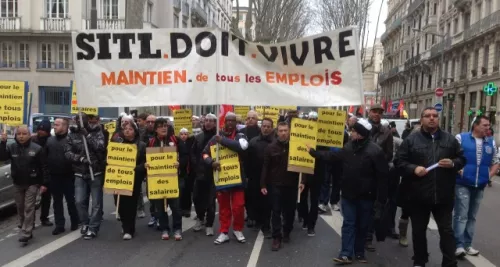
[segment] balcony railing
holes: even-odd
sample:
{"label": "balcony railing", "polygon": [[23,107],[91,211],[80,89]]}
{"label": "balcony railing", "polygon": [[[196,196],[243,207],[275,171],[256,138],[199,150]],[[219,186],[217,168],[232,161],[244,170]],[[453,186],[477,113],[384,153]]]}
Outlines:
{"label": "balcony railing", "polygon": [[72,63],[64,62],[56,62],[58,63],[52,62],[37,62],[37,70],[59,70],[72,71],[73,69],[73,65]]}
{"label": "balcony railing", "polygon": [[394,20],[387,29],[385,33],[381,36],[381,40],[382,42],[387,38],[390,33],[400,27],[402,23],[402,19],[400,18],[398,18]]}
{"label": "balcony railing", "polygon": [[423,0],[416,0],[412,3],[411,3],[408,9],[408,15],[410,15],[415,11],[417,11],[415,10],[421,6],[424,2]]}
{"label": "balcony railing", "polygon": [[500,10],[494,13],[489,15],[481,20],[471,25],[471,27],[464,32],[464,41],[466,41],[472,39],[472,38],[485,32],[493,29],[498,26],[500,26]]}
{"label": "balcony railing", "polygon": [[460,32],[454,35],[452,39],[452,45],[454,45],[463,41],[464,37],[463,31],[461,32]]}
{"label": "balcony railing", "polygon": [[1,17],[0,20],[0,31],[17,31],[21,29],[21,17]]}
{"label": "balcony railing", "polygon": [[0,69],[28,69],[30,68],[30,64],[29,61],[20,61],[18,62],[0,62]]}
{"label": "balcony railing", "polygon": [[411,58],[406,61],[404,65],[405,65],[405,69],[408,69],[417,64],[420,62],[420,57],[421,59],[420,55],[418,55],[416,56]]}
{"label": "balcony railing", "polygon": [[[97,29],[109,29],[114,30],[125,29],[125,19],[98,19],[97,22]],[[85,19],[82,24],[85,30],[90,29],[91,29],[91,23],[90,19]]]}
{"label": "balcony railing", "polygon": [[191,15],[192,19],[196,20],[200,26],[205,26],[207,23],[207,14],[205,10],[201,7],[199,3],[193,3],[192,6],[191,11]]}
{"label": "balcony railing", "polygon": [[187,18],[189,17],[189,5],[186,0],[183,0],[183,4],[182,4],[183,6],[182,11],[182,15]]}
{"label": "balcony railing", "polygon": [[54,31],[58,32],[69,31],[71,30],[71,19],[69,18],[41,18],[40,21],[40,30],[45,31]]}

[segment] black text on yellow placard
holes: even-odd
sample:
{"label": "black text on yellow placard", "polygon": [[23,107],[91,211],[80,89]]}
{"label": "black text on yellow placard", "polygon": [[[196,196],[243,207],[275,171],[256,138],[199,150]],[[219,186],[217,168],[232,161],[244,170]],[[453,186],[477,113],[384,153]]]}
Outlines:
{"label": "black text on yellow placard", "polygon": [[129,167],[136,167],[137,150],[137,146],[134,144],[127,144],[112,142],[110,142],[107,149],[108,153],[107,154],[107,165],[115,165]]}
{"label": "black text on yellow placard", "polygon": [[314,171],[315,159],[311,157],[307,151],[306,144],[313,148],[317,147],[316,146],[316,142],[318,126],[317,123],[318,122],[294,118],[291,123],[290,143],[289,148],[288,170],[290,171],[308,173],[313,175]]}
{"label": "black text on yellow placard", "polygon": [[116,191],[121,195],[132,195],[134,186],[135,177],[135,173],[134,168],[130,167],[126,167],[109,165],[106,168],[105,179],[104,184],[104,188],[113,193]]}
{"label": "black text on yellow placard", "polygon": [[[221,170],[219,173],[219,177],[217,181],[215,183],[216,187],[229,186],[234,185],[238,185],[242,183],[240,164],[239,161],[227,161],[221,163]],[[215,176],[216,175],[214,171],[214,178]]]}
{"label": "black text on yellow placard", "polygon": [[176,165],[177,159],[177,152],[170,152],[148,153],[147,156],[148,170],[148,175],[177,175],[178,169]]}
{"label": "black text on yellow placard", "polygon": [[0,123],[12,126],[16,126],[24,124],[24,104],[26,97],[26,83],[18,81],[0,81]]}
{"label": "black text on yellow placard", "polygon": [[[221,145],[218,146],[219,152],[219,158],[218,158],[220,162],[225,162],[234,161],[239,162],[239,157],[238,153],[233,151],[226,147]],[[217,154],[217,145],[213,145],[209,148],[211,149],[211,154],[213,159],[215,159]]]}
{"label": "black text on yellow placard", "polygon": [[318,111],[318,126],[317,145],[331,147],[343,148],[344,132],[346,115],[346,111],[340,110],[335,110],[323,108],[319,108]]}
{"label": "black text on yellow placard", "polygon": [[190,133],[192,133],[192,110],[188,109],[181,109],[179,110],[175,110],[174,113],[174,129],[176,134],[179,134],[182,128],[186,128],[189,132]]}
{"label": "black text on yellow placard", "polygon": [[162,176],[148,177],[148,199],[160,199],[177,198],[179,197],[179,193],[178,176],[177,175],[173,176]]}

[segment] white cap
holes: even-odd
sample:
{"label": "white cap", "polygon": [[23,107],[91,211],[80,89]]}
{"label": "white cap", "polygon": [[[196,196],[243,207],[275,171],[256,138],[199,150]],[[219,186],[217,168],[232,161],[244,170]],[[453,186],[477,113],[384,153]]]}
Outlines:
{"label": "white cap", "polygon": [[179,133],[189,133],[188,129],[184,128],[182,128]]}
{"label": "white cap", "polygon": [[362,119],[358,119],[357,123],[361,124],[363,127],[369,131],[371,131],[372,127],[372,126],[368,120],[364,118],[360,118]]}

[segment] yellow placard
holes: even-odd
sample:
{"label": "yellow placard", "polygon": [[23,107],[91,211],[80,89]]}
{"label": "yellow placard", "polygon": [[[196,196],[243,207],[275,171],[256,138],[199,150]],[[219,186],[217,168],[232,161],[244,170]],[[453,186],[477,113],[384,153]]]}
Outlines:
{"label": "yellow placard", "polygon": [[[240,165],[239,161],[228,161],[224,162],[221,162],[221,170],[219,173],[219,177],[218,181],[215,182],[215,186],[218,187],[236,185],[243,183],[242,182]],[[217,177],[215,176],[215,171],[214,173],[214,177]]]}
{"label": "yellow placard", "polygon": [[255,106],[255,110],[258,114],[259,116],[259,120],[261,120],[265,118],[268,118],[272,120],[273,121],[273,125],[277,125],[280,115],[280,108],[272,106]]}
{"label": "yellow placard", "polygon": [[281,110],[297,110],[297,106],[273,106]]}
{"label": "yellow placard", "polygon": [[177,152],[161,152],[159,153],[150,153],[146,154],[148,166],[148,175],[175,175],[178,173],[178,169],[175,164],[177,161]]}
{"label": "yellow placard", "polygon": [[[77,90],[75,81],[72,81],[72,89],[71,108],[71,114],[78,114],[78,107],[77,94]],[[94,116],[98,115],[98,108],[96,107],[80,107],[81,111],[86,114],[89,115],[94,115]]]}
{"label": "yellow placard", "polygon": [[12,126],[22,125],[24,122],[24,103],[26,95],[25,94],[25,82],[15,81],[0,81],[0,123]]}
{"label": "yellow placard", "polygon": [[318,124],[317,145],[322,146],[342,148],[343,146],[345,122],[346,118],[346,111],[340,110],[335,110],[324,108],[318,108]]}
{"label": "yellow placard", "polygon": [[245,121],[248,113],[250,110],[251,109],[250,106],[234,106],[234,113],[237,115],[241,116],[242,120]]}
{"label": "yellow placard", "polygon": [[105,124],[104,125],[104,129],[108,131],[109,135],[108,139],[111,140],[116,129],[116,122],[109,122]]}
{"label": "yellow placard", "polygon": [[134,187],[134,180],[135,173],[134,168],[128,167],[116,166],[108,165],[106,168],[105,179],[104,184],[104,188],[111,190],[123,190],[132,192]]}
{"label": "yellow placard", "polygon": [[315,159],[307,152],[307,148],[303,143],[290,141],[289,146],[289,157],[288,164],[290,165],[303,167],[310,168],[314,169],[315,165]]}
{"label": "yellow placard", "polygon": [[[219,162],[239,162],[239,157],[238,153],[233,151],[226,147],[221,145],[219,145]],[[212,159],[216,160],[217,150],[217,145],[211,145],[210,150],[211,148],[211,153]]]}
{"label": "yellow placard", "polygon": [[174,113],[174,130],[176,134],[179,134],[182,128],[186,128],[189,132],[190,133],[192,133],[192,110],[188,109],[181,109],[179,110],[175,110]]}
{"label": "yellow placard", "polygon": [[137,146],[134,144],[126,144],[122,143],[110,142],[107,149],[107,165],[115,165],[135,168],[136,164],[137,152]]}
{"label": "yellow placard", "polygon": [[308,173],[314,170],[315,159],[309,155],[307,151],[306,144],[313,148],[317,147],[316,146],[317,131],[318,127],[317,122],[297,118],[293,118],[291,123],[290,144],[289,149],[289,153],[288,166],[304,167],[309,169]]}
{"label": "yellow placard", "polygon": [[148,188],[148,199],[158,199],[175,198],[179,198],[179,193],[178,176],[167,176],[161,177],[163,176],[149,177],[147,178]]}

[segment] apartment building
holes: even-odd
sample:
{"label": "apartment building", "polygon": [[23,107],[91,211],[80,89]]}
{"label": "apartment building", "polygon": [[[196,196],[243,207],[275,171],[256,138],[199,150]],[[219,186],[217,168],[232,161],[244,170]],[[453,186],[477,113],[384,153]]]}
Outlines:
{"label": "apartment building", "polygon": [[[71,30],[90,29],[90,0],[0,0],[0,80],[15,80],[28,81],[33,95],[33,101],[32,108],[33,112],[52,113],[68,113],[70,109],[71,94],[70,89],[70,81],[74,79],[71,37]],[[232,8],[230,0],[146,0],[143,16],[143,28],[161,28],[218,27],[229,29]],[[98,14],[97,25],[98,29],[125,29],[126,0],[97,0],[97,10]],[[100,110],[101,116],[115,117],[118,113],[118,108],[104,108]],[[159,112],[166,109],[158,107]]]}
{"label": "apartment building", "polygon": [[382,71],[384,54],[384,49],[380,40],[381,39],[376,38],[374,47],[368,47],[364,49],[363,57],[362,61],[363,61],[362,65],[366,67],[363,73],[363,83],[364,93],[367,105],[369,106],[373,103],[377,103],[380,102],[381,96],[381,92],[378,81],[379,73]]}
{"label": "apartment building", "polygon": [[386,22],[386,31],[381,38],[384,48],[383,72],[380,76],[380,84],[382,88],[382,97],[396,105],[402,100],[411,118],[418,118],[424,107],[433,106],[438,102],[434,92],[436,88],[443,88],[445,92],[443,99],[442,127],[449,132],[456,133],[469,130],[473,118],[478,114],[489,116],[497,133],[500,129],[500,125],[496,121],[498,100],[496,87],[500,84],[499,66],[500,62],[500,0],[392,0],[388,2],[389,10]]}

